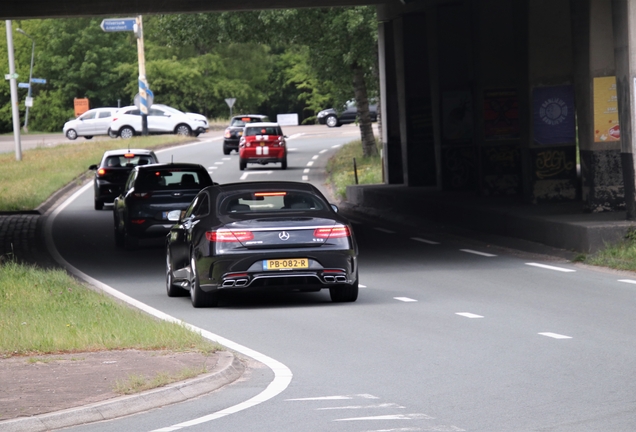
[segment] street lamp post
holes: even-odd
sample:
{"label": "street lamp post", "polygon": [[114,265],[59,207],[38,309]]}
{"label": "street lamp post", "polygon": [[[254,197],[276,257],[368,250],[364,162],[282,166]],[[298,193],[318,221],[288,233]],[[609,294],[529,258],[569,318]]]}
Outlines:
{"label": "street lamp post", "polygon": [[[35,43],[34,39],[23,30],[18,27],[17,31],[22,34],[28,37],[32,42],[32,50],[30,70],[28,86],[28,93],[27,100],[31,101],[32,91],[32,78],[34,59],[34,55]],[[25,132],[28,132],[28,123],[29,107],[29,103],[26,103],[25,123],[23,128]]]}

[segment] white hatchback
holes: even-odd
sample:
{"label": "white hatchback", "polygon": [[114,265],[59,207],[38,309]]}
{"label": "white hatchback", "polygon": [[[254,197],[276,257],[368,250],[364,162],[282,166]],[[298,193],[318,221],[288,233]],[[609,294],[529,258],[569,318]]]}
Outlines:
{"label": "white hatchback", "polygon": [[[187,136],[197,136],[202,133],[207,132],[209,128],[207,120],[204,116],[194,113],[184,113],[174,108],[164,105],[156,104],[151,106],[147,117],[148,123],[148,132],[151,134],[175,134]],[[127,139],[137,135],[141,135],[142,131],[141,112],[136,106],[130,106],[121,109],[116,112],[110,125],[109,134],[112,136],[118,136],[122,138]]]}
{"label": "white hatchback", "polygon": [[97,135],[107,135],[114,115],[117,111],[117,108],[104,107],[106,108],[97,108],[89,110],[84,113],[77,118],[66,122],[63,127],[63,132],[68,139],[75,140],[78,136],[82,136],[87,139],[90,139]]}

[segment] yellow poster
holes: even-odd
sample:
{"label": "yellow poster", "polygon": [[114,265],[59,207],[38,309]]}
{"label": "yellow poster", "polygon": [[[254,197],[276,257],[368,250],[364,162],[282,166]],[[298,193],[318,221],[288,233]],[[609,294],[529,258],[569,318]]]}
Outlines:
{"label": "yellow poster", "polygon": [[594,142],[616,141],[620,139],[620,132],[618,110],[616,84],[616,80],[614,76],[608,77],[600,77],[594,78]]}

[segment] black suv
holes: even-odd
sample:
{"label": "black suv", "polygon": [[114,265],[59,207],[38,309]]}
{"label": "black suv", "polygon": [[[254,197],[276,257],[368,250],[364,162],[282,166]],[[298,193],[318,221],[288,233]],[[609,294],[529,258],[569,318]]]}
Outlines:
{"label": "black suv", "polygon": [[105,203],[112,203],[120,193],[132,169],[138,165],[145,165],[158,163],[157,157],[153,151],[142,149],[120,149],[105,152],[99,165],[95,164],[89,167],[90,170],[95,170],[94,185],[94,206],[95,210],[102,210]]}
{"label": "black suv", "polygon": [[240,115],[232,117],[230,124],[225,130],[224,136],[223,149],[224,155],[229,155],[233,149],[238,152],[239,141],[242,135],[244,127],[247,123],[264,122],[269,122],[268,116],[257,114],[247,114],[245,115]]}
{"label": "black suv", "polygon": [[181,212],[187,208],[200,190],[205,187],[213,185],[212,180],[205,167],[199,164],[183,163],[168,163],[143,166],[133,168],[121,194],[114,200],[114,217],[115,243],[117,247],[124,247],[128,249],[135,249],[140,238],[162,237],[166,235],[174,224],[179,218]]}
{"label": "black suv", "polygon": [[[339,114],[334,108],[330,108],[320,111],[317,115],[317,119],[320,124],[325,124],[329,127],[338,127],[344,124],[354,123],[357,119],[357,107],[354,101],[348,101],[343,109]],[[377,104],[369,102],[369,112],[372,122],[377,121]]]}

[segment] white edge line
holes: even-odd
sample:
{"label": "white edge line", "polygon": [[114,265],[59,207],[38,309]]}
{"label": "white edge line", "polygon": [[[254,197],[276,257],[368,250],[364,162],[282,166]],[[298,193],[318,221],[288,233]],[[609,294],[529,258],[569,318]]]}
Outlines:
{"label": "white edge line", "polygon": [[547,269],[552,270],[563,272],[576,272],[576,270],[558,267],[543,264],[535,263],[526,263],[526,265],[531,266]]}
{"label": "white edge line", "polygon": [[126,295],[103,283],[91,277],[72,266],[61,256],[56,248],[52,238],[51,229],[55,219],[59,214],[63,210],[81,194],[93,186],[92,182],[82,187],[46,217],[45,230],[45,240],[48,249],[56,261],[70,272],[79,278],[110,295],[123,301],[149,314],[165,321],[181,324],[209,340],[216,342],[239,353],[252,358],[268,366],[274,372],[274,379],[261,393],[241,403],[214,413],[185,422],[155,430],[159,432],[167,432],[204,423],[213,420],[250,408],[271,399],[284,391],[291,382],[293,375],[290,369],[279,361],[208,331],[184,322]]}
{"label": "white edge line", "polygon": [[617,281],[620,282],[631,284],[636,284],[636,280],[624,279],[622,279],[620,280]]}

